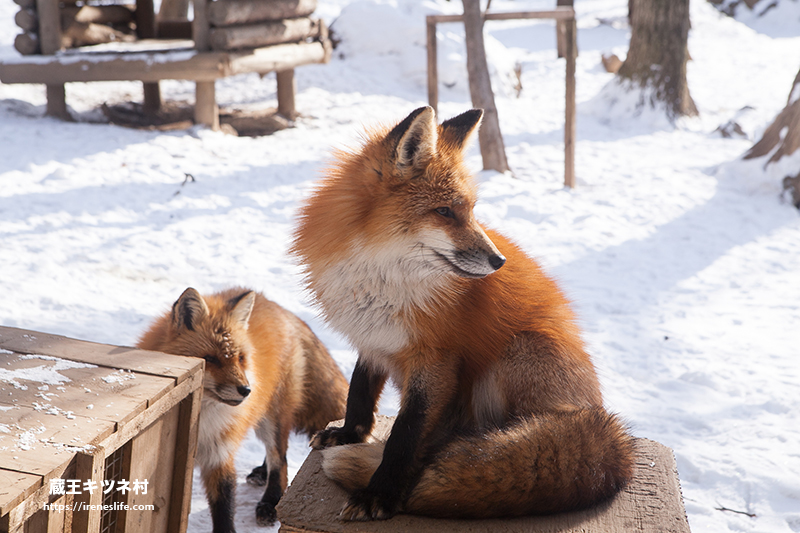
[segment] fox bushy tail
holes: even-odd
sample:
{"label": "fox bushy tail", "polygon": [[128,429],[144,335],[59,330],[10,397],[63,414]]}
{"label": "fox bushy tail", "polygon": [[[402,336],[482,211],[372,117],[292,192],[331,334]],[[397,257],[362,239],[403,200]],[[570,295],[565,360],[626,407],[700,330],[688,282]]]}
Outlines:
{"label": "fox bushy tail", "polygon": [[[418,482],[405,499],[403,512],[438,517],[479,518],[553,513],[589,507],[612,496],[632,478],[634,467],[634,441],[619,418],[599,408],[556,413],[538,416],[478,435],[456,438],[443,447],[425,467]],[[325,450],[323,466],[326,475],[350,492],[364,488],[382,460],[383,443],[371,443],[335,447]]]}

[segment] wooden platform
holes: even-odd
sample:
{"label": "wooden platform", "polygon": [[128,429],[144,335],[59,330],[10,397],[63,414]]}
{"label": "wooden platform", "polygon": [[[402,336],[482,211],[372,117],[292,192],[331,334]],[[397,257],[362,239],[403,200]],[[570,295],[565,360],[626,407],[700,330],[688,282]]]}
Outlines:
{"label": "wooden platform", "polygon": [[[637,439],[637,469],[633,483],[611,501],[589,510],[555,515],[496,520],[454,520],[432,519],[406,515],[399,515],[387,521],[364,522],[342,522],[337,515],[346,502],[346,493],[326,478],[321,467],[321,453],[312,450],[278,506],[281,533],[338,533],[361,532],[387,533],[414,532],[421,533],[446,531],[459,533],[476,532],[501,533],[521,532],[542,533],[626,533],[639,532],[686,533],[690,531],[684,508],[674,457],[670,449],[654,441]],[[375,435],[387,434],[393,418],[379,417]]]}
{"label": "wooden platform", "polygon": [[[192,471],[197,437],[197,423],[202,392],[203,364],[201,360],[81,341],[33,331],[0,327],[0,532],[44,531],[185,532],[191,496]],[[104,500],[103,481],[146,481],[147,489],[118,494],[109,489],[111,500]],[[104,505],[114,504],[153,505],[152,511],[110,512],[98,508],[75,510],[77,504]],[[50,481],[80,480],[80,488],[72,494],[53,494]],[[86,491],[83,483],[96,482],[98,489]],[[65,506],[69,509],[45,509],[45,504]]]}

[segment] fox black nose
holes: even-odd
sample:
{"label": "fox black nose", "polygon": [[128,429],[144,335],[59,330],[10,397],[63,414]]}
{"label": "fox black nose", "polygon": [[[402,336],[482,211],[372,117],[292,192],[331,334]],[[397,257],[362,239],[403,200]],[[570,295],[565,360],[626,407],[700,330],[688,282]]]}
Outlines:
{"label": "fox black nose", "polygon": [[505,264],[506,260],[505,256],[499,255],[491,255],[488,259],[491,266],[496,270],[500,268]]}
{"label": "fox black nose", "polygon": [[241,396],[246,397],[250,394],[251,390],[252,389],[248,386],[239,386],[238,385],[237,390]]}

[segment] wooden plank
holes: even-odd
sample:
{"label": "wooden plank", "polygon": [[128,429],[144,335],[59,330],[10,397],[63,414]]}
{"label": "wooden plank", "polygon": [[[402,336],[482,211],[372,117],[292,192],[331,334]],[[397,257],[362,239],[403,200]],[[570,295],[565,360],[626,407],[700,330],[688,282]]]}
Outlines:
{"label": "wooden plank", "polygon": [[268,2],[248,0],[219,0],[212,2],[209,6],[209,20],[210,24],[217,27],[257,22],[282,20],[290,18],[307,17],[313,13],[317,5],[317,0],[272,0]]}
{"label": "wooden plank", "polygon": [[430,15],[426,19],[427,64],[428,101],[437,116],[438,114],[438,75],[437,52],[436,23],[432,21]]}
{"label": "wooden plank", "polygon": [[[262,74],[312,63],[326,63],[330,57],[329,43],[314,42],[278,45],[240,52],[173,52],[165,54],[157,52],[123,54],[68,54],[53,57],[29,56],[13,61],[0,63],[0,81],[7,84],[20,83],[87,82],[92,81],[141,81],[152,82],[167,79],[210,81],[241,73],[257,72]],[[129,350],[127,358],[138,357],[131,348],[117,348],[117,350]],[[16,328],[0,328],[0,348],[3,341],[3,330]]]}
{"label": "wooden plank", "polygon": [[565,128],[564,140],[565,146],[565,170],[564,185],[569,188],[574,188],[576,184],[575,171],[576,114],[576,83],[575,76],[577,51],[576,36],[577,32],[576,21],[572,19],[564,22],[565,29],[566,81]]}
{"label": "wooden plank", "polygon": [[276,72],[277,87],[278,113],[289,120],[293,120],[297,115],[295,104],[296,84],[294,68],[287,70]]}
{"label": "wooden plank", "polygon": [[172,488],[180,406],[179,403],[164,414],[131,441],[131,462],[128,478],[133,489],[133,482],[137,480],[141,482],[147,481],[146,489],[141,488],[128,494],[128,506],[154,504],[154,512],[127,512],[125,520],[125,531],[168,531],[170,493]]}
{"label": "wooden plank", "polygon": [[171,498],[169,505],[169,521],[167,531],[179,533],[185,533],[188,526],[188,519],[191,503],[193,475],[193,466],[196,453],[198,433],[198,423],[203,391],[198,389],[180,403],[180,415],[178,421],[177,435]]}
{"label": "wooden plank", "polygon": [[173,378],[179,383],[192,373],[202,369],[203,361],[197,358],[184,357],[122,347],[77,340],[61,336],[21,329],[0,326],[0,348],[24,354],[41,354],[113,368],[130,370],[140,373]]}
{"label": "wooden plank", "polygon": [[[0,521],[0,531],[5,531],[4,527],[11,531],[22,531],[28,519],[41,510],[44,503],[52,503],[65,504],[71,506],[73,499],[72,495],[51,496],[49,482],[47,482],[10,509],[7,512]],[[77,479],[76,474],[76,463],[74,457],[67,467],[58,477],[65,479]],[[63,513],[63,520],[64,524],[71,523],[71,512]],[[70,526],[64,529],[58,531],[71,531]]]}
{"label": "wooden plank", "polygon": [[42,476],[0,469],[0,516],[4,515],[43,485]]}
{"label": "wooden plank", "polygon": [[40,382],[19,380],[26,389],[22,389],[10,383],[0,382],[0,404],[8,406],[25,406],[64,415],[68,413],[114,422],[117,430],[155,402],[175,386],[175,378],[127,372],[105,367],[56,369],[59,361],[69,361],[63,359],[51,360],[29,356],[0,354],[0,360],[4,363],[3,370],[24,371],[36,368],[56,376],[62,376],[65,381],[58,385],[44,385]]}
{"label": "wooden plank", "polygon": [[0,419],[9,432],[0,432],[0,462],[4,469],[42,476],[44,485],[51,479],[61,476],[73,459],[78,450],[87,446],[97,446],[114,433],[116,423],[77,415],[69,419],[62,415],[53,415],[25,406],[19,406],[9,410],[0,410]]}
{"label": "wooden plank", "polygon": [[203,379],[203,372],[197,372],[183,381],[158,400],[150,405],[148,409],[115,432],[100,443],[109,453],[123,445],[129,441],[192,393],[202,387]]}
{"label": "wooden plank", "polygon": [[[280,532],[329,533],[369,532],[380,533],[394,533],[413,531],[418,533],[483,531],[489,533],[531,532],[546,533],[627,533],[635,532],[690,533],[681,496],[674,456],[670,450],[656,442],[645,439],[637,439],[637,464],[634,479],[630,485],[610,501],[587,510],[546,516],[533,516],[509,519],[467,520],[433,519],[401,514],[385,521],[363,522],[344,522],[338,519],[338,513],[346,502],[347,494],[328,479],[322,471],[320,451],[312,451],[278,505],[278,517],[281,523]],[[386,417],[379,417],[375,428],[380,432],[385,432],[392,422]]]}

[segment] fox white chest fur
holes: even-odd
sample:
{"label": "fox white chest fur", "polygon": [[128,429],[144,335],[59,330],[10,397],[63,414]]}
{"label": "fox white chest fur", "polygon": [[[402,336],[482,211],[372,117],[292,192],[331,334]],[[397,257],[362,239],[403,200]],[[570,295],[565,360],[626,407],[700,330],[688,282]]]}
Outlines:
{"label": "fox white chest fur", "polygon": [[413,326],[407,322],[409,312],[415,309],[425,308],[431,300],[438,297],[448,274],[431,259],[420,236],[407,236],[393,240],[390,246],[383,245],[379,248],[355,244],[347,258],[332,265],[321,273],[317,278],[315,286],[317,297],[332,326],[347,336],[361,354],[380,364],[382,359],[405,348],[412,340]]}

